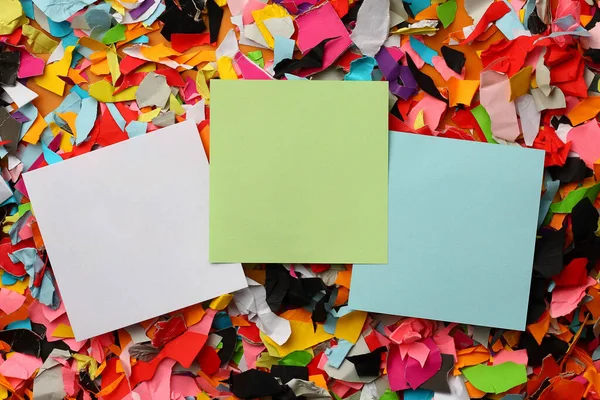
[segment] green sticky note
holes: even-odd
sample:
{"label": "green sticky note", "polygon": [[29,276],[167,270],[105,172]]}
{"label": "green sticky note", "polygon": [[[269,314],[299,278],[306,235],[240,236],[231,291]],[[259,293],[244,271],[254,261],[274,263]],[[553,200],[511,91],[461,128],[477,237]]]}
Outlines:
{"label": "green sticky note", "polygon": [[102,39],[102,42],[107,45],[115,43],[126,39],[125,30],[126,32],[126,26],[120,24],[113,27],[107,31]]}
{"label": "green sticky note", "polygon": [[289,81],[237,81],[213,80],[211,86],[211,110],[210,243],[209,258],[211,262],[304,263],[370,263],[379,264],[387,262],[388,131],[387,82]]}
{"label": "green sticky note", "polygon": [[439,5],[436,9],[437,14],[439,19],[442,23],[445,29],[454,21],[457,10],[457,5],[456,0],[450,0],[446,2]]}
{"label": "green sticky note", "polygon": [[482,364],[470,367],[464,368],[461,371],[467,380],[476,388],[487,393],[493,393],[497,394],[505,392],[517,386],[527,382],[527,377],[526,366],[521,364],[517,364],[513,362],[507,362],[494,366],[482,365]]}

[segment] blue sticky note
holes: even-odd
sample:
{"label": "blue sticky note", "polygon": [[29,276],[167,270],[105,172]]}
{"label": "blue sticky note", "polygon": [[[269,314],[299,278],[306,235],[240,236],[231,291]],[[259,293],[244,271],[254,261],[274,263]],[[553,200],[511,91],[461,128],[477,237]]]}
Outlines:
{"label": "blue sticky note", "polygon": [[422,42],[410,35],[410,44],[413,50],[420,56],[423,61],[434,67],[433,58],[439,54],[436,51],[426,45]]}
{"label": "blue sticky note", "polygon": [[544,152],[539,150],[395,132],[390,132],[389,163],[389,240],[387,265],[354,265],[349,302],[350,309],[517,330],[525,330],[543,172]]}

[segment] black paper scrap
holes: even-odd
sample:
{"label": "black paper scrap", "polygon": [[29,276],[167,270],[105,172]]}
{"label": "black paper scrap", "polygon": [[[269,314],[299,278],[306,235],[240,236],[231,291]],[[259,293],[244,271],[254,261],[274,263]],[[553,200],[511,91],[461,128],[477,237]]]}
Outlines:
{"label": "black paper scrap", "polygon": [[283,394],[283,389],[274,376],[266,372],[255,369],[250,369],[239,374],[235,374],[231,370],[229,379],[225,382],[229,383],[231,392],[240,399],[251,399],[270,396],[275,396]]}
{"label": "black paper scrap", "polygon": [[326,38],[313,48],[306,53],[301,59],[282,59],[274,68],[275,75],[273,76],[277,79],[280,79],[286,73],[290,73],[305,68],[318,68],[322,67],[323,63],[324,50],[325,46],[328,42],[338,38]]}
{"label": "black paper scrap", "polygon": [[600,8],[596,7],[595,10],[594,14],[592,18],[584,28],[589,31],[590,30],[595,27],[595,26],[600,20]]}
{"label": "black paper scrap", "polygon": [[551,229],[546,229],[540,230],[539,234],[541,237],[536,240],[534,260],[533,269],[541,274],[544,278],[550,278],[563,270],[563,249],[565,241],[565,233],[564,228],[558,231]]}
{"label": "black paper scrap", "polygon": [[41,354],[41,348],[42,338],[32,331],[25,329],[15,329],[13,330],[6,330],[0,331],[0,340],[6,343],[10,346],[12,351],[25,354],[32,355],[39,358]]}
{"label": "black paper scrap", "polygon": [[410,6],[413,1],[414,0],[403,0],[403,3],[402,1],[405,10],[409,16],[409,17],[414,18],[415,16],[413,12],[412,13],[412,9]]}
{"label": "black paper scrap", "polygon": [[285,297],[289,289],[290,284],[289,273],[281,264],[266,264],[266,276],[265,281],[266,299],[267,303],[273,312],[278,312],[282,305]]}
{"label": "black paper scrap", "polygon": [[[271,397],[272,400],[294,400],[298,399],[298,398],[292,389],[292,388],[286,385],[282,385],[282,393],[279,394]],[[306,396],[301,396],[301,400],[305,400]]]}
{"label": "black paper scrap", "polygon": [[547,27],[538,15],[536,10],[535,7],[532,13],[531,13],[527,19],[527,27],[532,33],[533,34],[541,34],[546,31]]}
{"label": "black paper scrap", "polygon": [[577,157],[568,157],[564,165],[562,166],[553,166],[548,168],[548,170],[554,180],[558,180],[562,183],[582,182],[585,178],[593,176],[593,171],[587,167],[584,161]]}
{"label": "black paper scrap", "polygon": [[571,215],[573,236],[575,247],[580,245],[591,235],[595,236],[595,232],[598,228],[598,212],[591,202],[586,196],[573,207]]}
{"label": "black paper scrap", "polygon": [[283,384],[286,384],[293,379],[299,379],[303,380],[308,381],[309,377],[308,367],[297,366],[279,365],[273,365],[270,372],[274,376],[280,378]]}
{"label": "black paper scrap", "polygon": [[224,13],[223,9],[216,4],[215,0],[206,0],[206,7],[208,12],[209,22],[210,42],[215,43],[217,42],[220,29],[221,25],[222,18]]}
{"label": "black paper scrap", "polygon": [[298,308],[310,305],[313,297],[316,293],[326,288],[323,282],[320,278],[303,278],[297,279],[292,277],[287,269],[281,264],[268,264],[266,268],[266,278],[265,282],[266,298],[267,303],[273,312],[278,312],[283,307]]}
{"label": "black paper scrap", "polygon": [[590,48],[590,49],[585,50],[583,54],[584,56],[590,58],[593,62],[597,64],[600,63],[600,49],[594,49]]}
{"label": "black paper scrap", "polygon": [[86,391],[94,394],[99,393],[100,389],[97,385],[91,378],[89,374],[86,370],[83,369],[79,371],[79,382],[82,388]]}
{"label": "black paper scrap", "polygon": [[14,52],[5,51],[0,53],[0,83],[6,85],[11,86],[15,86],[17,81],[17,74],[20,64],[20,53]]}
{"label": "black paper scrap", "polygon": [[445,393],[452,393],[448,383],[448,376],[450,372],[454,367],[454,356],[446,354],[441,354],[442,358],[442,365],[439,371],[435,374],[418,388],[428,390],[436,392]]}
{"label": "black paper scrap", "polygon": [[325,296],[319,300],[316,304],[311,316],[312,321],[316,330],[316,323],[325,323],[328,313],[326,307],[325,307],[328,300],[329,300],[329,296]]}
{"label": "black paper scrap", "polygon": [[237,334],[235,328],[231,327],[214,332],[218,335],[222,337],[222,348],[219,350],[218,355],[221,361],[221,366],[224,367],[232,358],[235,351],[237,339]]}
{"label": "black paper scrap", "polygon": [[354,364],[357,373],[359,377],[376,377],[380,375],[381,355],[382,353],[387,351],[387,347],[382,346],[369,353],[352,356],[347,357],[346,359]]}
{"label": "black paper scrap", "polygon": [[561,340],[553,335],[547,335],[542,341],[541,345],[538,345],[534,337],[527,331],[522,333],[519,343],[518,349],[526,349],[528,356],[528,365],[532,367],[537,367],[541,365],[543,360],[547,355],[551,354],[558,363],[567,351],[569,346],[568,343]]}
{"label": "black paper scrap", "polygon": [[400,100],[397,100],[392,108],[391,107],[390,114],[391,114],[395,117],[401,121],[404,121],[404,119],[401,114],[398,108],[398,101]]}
{"label": "black paper scrap", "polygon": [[530,287],[528,310],[526,324],[536,323],[546,310],[547,306],[545,300],[547,292],[548,283],[548,279],[542,277],[536,272],[534,272]]}
{"label": "black paper scrap", "polygon": [[161,349],[155,347],[149,344],[145,343],[138,343],[140,344],[135,344],[130,347],[129,350],[131,357],[143,362],[147,363],[153,360],[159,353]]}
{"label": "black paper scrap", "polygon": [[2,140],[6,140],[11,141],[4,145],[9,154],[14,155],[16,154],[19,141],[20,138],[21,122],[19,122],[12,117],[4,107],[0,107],[0,136]]}
{"label": "black paper scrap", "polygon": [[349,26],[356,22],[358,14],[359,11],[363,3],[363,1],[356,1],[350,5],[347,14],[342,17],[341,19],[343,23],[347,26]]}
{"label": "black paper scrap", "polygon": [[461,74],[466,61],[465,55],[461,52],[445,45],[441,47],[441,52],[445,62],[452,70],[458,74]]}
{"label": "black paper scrap", "polygon": [[181,9],[170,1],[166,10],[158,19],[164,23],[161,33],[170,42],[172,33],[201,33],[206,31],[206,25],[202,18],[202,12],[205,6],[204,0],[180,0]]}
{"label": "black paper scrap", "polygon": [[424,91],[430,95],[448,104],[448,100],[442,96],[431,77],[424,73],[419,70],[414,63],[410,55],[406,54],[407,63],[409,68],[419,87]]}

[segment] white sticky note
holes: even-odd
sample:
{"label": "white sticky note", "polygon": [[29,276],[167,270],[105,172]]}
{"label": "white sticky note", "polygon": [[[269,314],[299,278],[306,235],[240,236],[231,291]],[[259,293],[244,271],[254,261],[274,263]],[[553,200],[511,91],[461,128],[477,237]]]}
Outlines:
{"label": "white sticky note", "polygon": [[209,167],[196,126],[192,120],[181,123],[24,174],[25,183],[76,339],[82,340],[247,287],[241,264],[223,264],[213,265],[208,262],[208,209]]}

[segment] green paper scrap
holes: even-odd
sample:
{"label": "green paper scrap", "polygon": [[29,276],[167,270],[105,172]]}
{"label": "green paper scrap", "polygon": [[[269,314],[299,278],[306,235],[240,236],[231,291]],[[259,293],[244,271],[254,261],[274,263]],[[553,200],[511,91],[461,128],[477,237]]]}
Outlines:
{"label": "green paper scrap", "polygon": [[256,367],[271,369],[273,365],[277,365],[280,360],[278,357],[274,357],[268,354],[268,352],[263,352],[258,356],[256,364]]}
{"label": "green paper scrap", "polygon": [[299,366],[304,367],[308,365],[314,357],[309,352],[302,350],[299,351],[295,351],[289,354],[280,360],[278,364],[288,366]]}
{"label": "green paper scrap", "polygon": [[521,364],[517,364],[513,362],[507,362],[493,366],[484,365],[480,364],[475,366],[464,368],[461,371],[467,380],[476,388],[487,393],[493,393],[497,394],[505,392],[517,386],[527,382],[527,377],[526,366]]}
{"label": "green paper scrap", "polygon": [[242,262],[247,263],[288,263],[381,264],[387,262],[388,141],[388,82],[213,80],[211,86],[210,242],[209,258],[212,263]]}
{"label": "green paper scrap", "polygon": [[125,30],[126,32],[126,26],[120,24],[113,27],[106,32],[102,40],[102,43],[109,45],[126,39]]}
{"label": "green paper scrap", "polygon": [[18,213],[21,217],[22,216],[28,211],[31,211],[31,203],[26,203],[18,206]]}
{"label": "green paper scrap", "polygon": [[244,353],[242,341],[241,340],[237,340],[235,349],[232,359],[236,364],[236,365],[239,364],[240,361]]}
{"label": "green paper scrap", "polygon": [[491,126],[491,120],[487,111],[481,104],[472,109],[471,112],[477,121],[486,138],[487,142],[496,144],[498,143],[493,137]]}
{"label": "green paper scrap", "polygon": [[456,0],[450,0],[446,2],[439,5],[436,9],[437,14],[439,19],[442,23],[445,29],[454,21],[457,10],[457,5]]}
{"label": "green paper scrap", "polygon": [[248,57],[256,64],[260,66],[262,68],[264,68],[264,61],[262,51],[258,50],[254,51],[252,51],[248,53]]}
{"label": "green paper scrap", "polygon": [[387,388],[383,395],[378,399],[381,400],[399,400],[399,396],[398,396],[397,392],[393,391]]}
{"label": "green paper scrap", "polygon": [[582,188],[576,189],[568,193],[568,194],[562,201],[555,203],[550,206],[550,210],[555,213],[571,213],[576,204],[584,198],[587,197],[593,204],[597,197],[600,192],[600,183],[599,183],[587,188]]}

